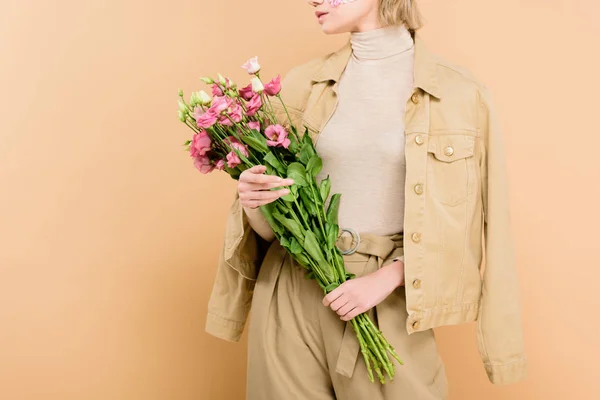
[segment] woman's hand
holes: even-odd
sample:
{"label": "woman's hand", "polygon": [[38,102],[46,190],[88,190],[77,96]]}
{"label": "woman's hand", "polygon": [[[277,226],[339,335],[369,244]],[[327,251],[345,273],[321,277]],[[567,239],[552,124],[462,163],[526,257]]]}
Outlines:
{"label": "woman's hand", "polygon": [[272,202],[289,193],[289,189],[282,189],[274,191],[270,190],[272,188],[292,185],[295,182],[291,179],[286,179],[271,175],[265,175],[266,167],[262,165],[257,165],[242,172],[239,177],[238,184],[238,191],[240,203],[244,208],[251,209],[259,208],[258,207]]}
{"label": "woman's hand", "polygon": [[328,306],[340,316],[342,320],[348,321],[358,315],[371,309],[380,303],[398,287],[404,285],[404,263],[398,260],[372,273],[359,278],[348,280],[324,297],[323,304]]}

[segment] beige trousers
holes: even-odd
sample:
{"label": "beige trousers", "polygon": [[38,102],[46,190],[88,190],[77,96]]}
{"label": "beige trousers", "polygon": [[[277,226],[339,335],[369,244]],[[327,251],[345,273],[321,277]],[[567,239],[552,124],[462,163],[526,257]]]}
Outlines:
{"label": "beige trousers", "polygon": [[[259,272],[252,301],[249,328],[247,387],[247,400],[377,400],[382,399],[417,400],[446,400],[448,391],[445,366],[438,352],[432,329],[408,335],[406,328],[407,315],[404,287],[399,287],[379,305],[369,311],[369,315],[378,326],[405,364],[395,363],[395,378],[383,385],[376,379],[374,384],[370,382],[355,333],[350,324],[341,320],[335,312],[322,304],[324,293],[315,281],[306,279],[304,269],[296,263],[278,243],[273,242]],[[393,258],[403,255],[402,234],[383,236],[367,234],[361,236],[357,252],[344,256],[346,269],[360,277],[393,262]],[[350,235],[339,237],[337,245],[342,250],[354,248],[357,243]]]}

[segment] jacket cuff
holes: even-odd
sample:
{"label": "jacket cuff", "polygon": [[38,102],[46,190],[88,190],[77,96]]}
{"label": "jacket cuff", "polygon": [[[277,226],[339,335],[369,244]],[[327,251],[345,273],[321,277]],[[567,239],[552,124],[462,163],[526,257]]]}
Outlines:
{"label": "jacket cuff", "polygon": [[525,355],[522,358],[505,364],[489,364],[485,363],[484,365],[489,381],[494,384],[511,384],[516,383],[524,379],[527,375],[527,359]]}
{"label": "jacket cuff", "polygon": [[218,338],[232,342],[239,342],[244,328],[244,322],[230,320],[213,313],[208,312],[205,327],[206,332]]}

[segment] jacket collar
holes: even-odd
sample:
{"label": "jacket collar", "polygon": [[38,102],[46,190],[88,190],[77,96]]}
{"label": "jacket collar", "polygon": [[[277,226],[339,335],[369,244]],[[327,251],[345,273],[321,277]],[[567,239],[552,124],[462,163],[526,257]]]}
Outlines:
{"label": "jacket collar", "polygon": [[[428,50],[420,34],[413,30],[410,31],[415,43],[414,70],[414,86],[422,89],[438,99],[441,98],[442,93],[438,83],[438,76],[437,72],[438,62],[435,55]],[[347,64],[352,53],[351,44],[349,40],[344,46],[330,55],[324,62],[321,68],[315,74],[312,79],[313,82],[318,82],[331,81],[338,82]]]}

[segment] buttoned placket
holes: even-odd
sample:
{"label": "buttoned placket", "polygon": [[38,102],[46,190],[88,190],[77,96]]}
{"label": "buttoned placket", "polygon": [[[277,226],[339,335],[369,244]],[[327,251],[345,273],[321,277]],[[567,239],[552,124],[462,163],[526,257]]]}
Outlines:
{"label": "buttoned placket", "polygon": [[404,246],[406,304],[408,315],[406,323],[406,329],[409,334],[424,329],[421,322],[424,316],[423,310],[425,306],[425,292],[423,288],[426,284],[423,280],[425,268],[423,263],[425,254],[424,241],[429,239],[423,236],[423,231],[425,224],[425,204],[427,153],[427,147],[430,125],[430,94],[416,87],[406,104],[406,112],[404,117],[405,129],[406,187],[413,190],[406,190],[403,246]]}

